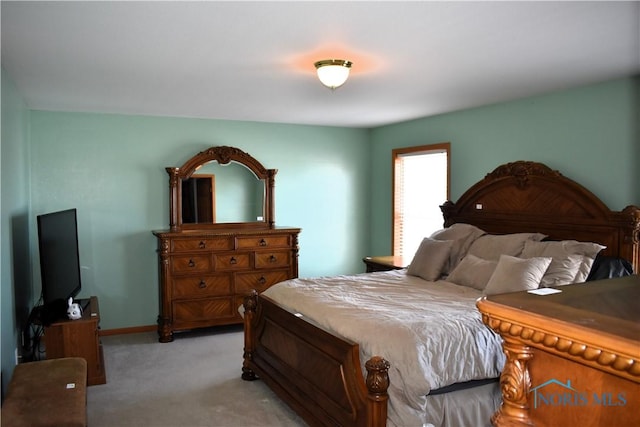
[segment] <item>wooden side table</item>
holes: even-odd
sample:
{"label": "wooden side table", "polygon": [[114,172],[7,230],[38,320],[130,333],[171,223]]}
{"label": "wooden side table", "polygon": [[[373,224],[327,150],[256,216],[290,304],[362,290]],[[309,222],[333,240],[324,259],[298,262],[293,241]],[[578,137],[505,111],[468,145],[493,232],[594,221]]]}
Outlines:
{"label": "wooden side table", "polygon": [[401,256],[368,256],[363,258],[363,261],[366,265],[366,271],[367,273],[379,271],[385,271],[401,269],[407,267],[409,263],[407,259]]}
{"label": "wooden side table", "polygon": [[106,384],[106,376],[103,351],[99,336],[99,329],[100,315],[97,297],[91,296],[89,304],[83,313],[82,318],[77,320],[62,319],[44,327],[44,336],[47,359],[53,359],[71,357],[81,357],[87,361],[87,385]]}

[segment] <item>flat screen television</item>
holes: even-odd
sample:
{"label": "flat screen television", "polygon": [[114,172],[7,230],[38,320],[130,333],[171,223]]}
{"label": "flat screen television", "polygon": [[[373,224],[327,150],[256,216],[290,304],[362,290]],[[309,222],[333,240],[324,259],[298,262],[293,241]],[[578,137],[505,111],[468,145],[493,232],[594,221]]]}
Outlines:
{"label": "flat screen television", "polygon": [[76,296],[81,291],[81,280],[77,226],[77,214],[75,208],[61,211],[49,213],[37,216],[41,278],[42,284],[42,295],[43,305],[53,311],[58,316],[65,316],[68,299]]}

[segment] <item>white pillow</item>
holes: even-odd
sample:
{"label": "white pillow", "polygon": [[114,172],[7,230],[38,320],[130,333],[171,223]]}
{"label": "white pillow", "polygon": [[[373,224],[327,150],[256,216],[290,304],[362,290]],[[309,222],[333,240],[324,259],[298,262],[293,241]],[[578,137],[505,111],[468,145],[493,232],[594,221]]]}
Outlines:
{"label": "white pillow", "polygon": [[467,254],[460,262],[446,279],[446,281],[460,285],[474,288],[480,290],[484,289],[493,273],[497,265],[498,262],[482,259],[471,254]]}
{"label": "white pillow", "polygon": [[484,295],[490,295],[536,289],[537,289],[543,276],[551,262],[552,258],[548,257],[538,257],[526,259],[519,258],[506,255],[502,255],[500,258],[493,274],[489,280],[484,290]]}
{"label": "white pillow", "polygon": [[513,233],[515,234],[497,235],[485,235],[480,237],[474,241],[469,249],[468,253],[484,259],[498,261],[501,255],[507,255],[515,257],[520,256],[524,248],[525,242],[529,240],[538,241],[544,239],[546,235],[538,233]]}
{"label": "white pillow", "polygon": [[591,268],[598,253],[606,248],[606,246],[590,242],[564,241],[567,251],[583,255],[583,259],[578,272],[574,280],[574,283],[580,283],[585,282],[590,272]]}
{"label": "white pillow", "polygon": [[527,258],[543,256],[553,258],[552,262],[544,276],[540,286],[544,287],[555,286],[574,283],[580,283],[585,281],[590,271],[596,255],[606,247],[595,243],[585,242],[580,242],[573,240],[539,242],[529,241],[525,242],[525,246],[522,254],[522,258]]}
{"label": "white pillow", "polygon": [[443,240],[436,240],[428,238],[424,238],[416,252],[407,270],[407,274],[420,277],[429,281],[436,281],[442,274],[443,268],[448,261],[453,243],[453,241]]}
{"label": "white pillow", "polygon": [[430,237],[431,239],[442,240],[448,240],[453,241],[453,244],[448,263],[444,267],[443,274],[449,274],[458,264],[466,254],[470,246],[476,239],[485,234],[485,232],[479,228],[469,224],[463,223],[455,223],[448,227],[434,232]]}

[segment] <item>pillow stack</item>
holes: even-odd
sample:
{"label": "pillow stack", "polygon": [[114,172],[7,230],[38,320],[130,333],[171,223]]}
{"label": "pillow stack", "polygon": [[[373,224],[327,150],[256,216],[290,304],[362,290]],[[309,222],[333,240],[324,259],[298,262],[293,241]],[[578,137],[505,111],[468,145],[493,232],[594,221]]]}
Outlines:
{"label": "pillow stack", "polygon": [[563,241],[535,242],[526,242],[522,256],[524,258],[529,258],[543,256],[552,258],[552,262],[547,272],[542,280],[541,287],[547,287],[556,286],[574,283],[581,283],[586,281],[596,256],[605,246],[594,243],[584,242],[580,242],[573,240],[567,240]]}
{"label": "pillow stack", "polygon": [[510,292],[537,288],[552,259],[536,258],[528,262],[519,262],[519,257],[522,253],[527,242],[543,240],[546,236],[539,233],[515,233],[504,235],[495,235],[485,234],[474,241],[469,248],[468,253],[445,280],[457,284],[474,288],[485,292],[485,294]]}
{"label": "pillow stack", "polygon": [[538,233],[517,233],[502,235],[494,235],[488,234],[479,228],[469,224],[459,223],[433,233],[430,237],[423,239],[407,270],[407,274],[420,277],[429,281],[444,279],[449,282],[483,291],[485,295],[513,292],[583,282],[587,279],[595,258],[605,246],[594,243],[571,240],[557,241],[541,241],[548,236]]}

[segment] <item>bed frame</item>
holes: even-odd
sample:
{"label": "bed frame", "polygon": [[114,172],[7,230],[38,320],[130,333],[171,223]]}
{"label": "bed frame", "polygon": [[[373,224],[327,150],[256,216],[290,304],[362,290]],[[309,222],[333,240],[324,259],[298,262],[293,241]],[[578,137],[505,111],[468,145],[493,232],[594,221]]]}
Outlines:
{"label": "bed frame", "polygon": [[[387,414],[388,361],[375,357],[365,363],[367,378],[363,378],[358,344],[335,334],[283,307],[266,297],[254,292],[245,299],[244,336],[245,342],[242,378],[246,380],[261,379],[310,425],[330,425],[380,427],[386,426]],[[448,202],[441,206],[445,227],[455,223],[469,223],[495,234],[523,232],[539,232],[548,235],[551,240],[571,239],[595,242],[608,246],[602,254],[623,257],[631,262],[636,274],[640,268],[640,208],[631,205],[619,212],[610,211],[591,191],[540,163],[519,161],[500,166],[466,191],[456,203]]]}

